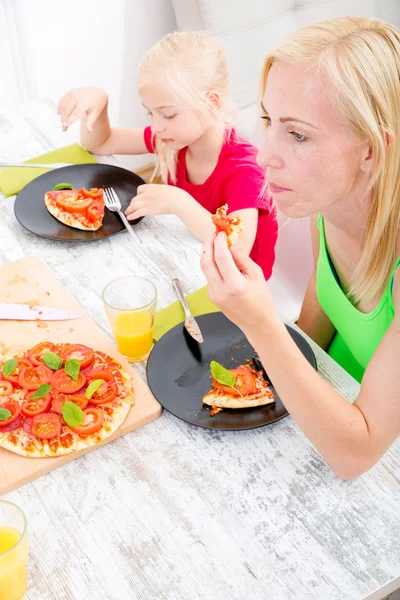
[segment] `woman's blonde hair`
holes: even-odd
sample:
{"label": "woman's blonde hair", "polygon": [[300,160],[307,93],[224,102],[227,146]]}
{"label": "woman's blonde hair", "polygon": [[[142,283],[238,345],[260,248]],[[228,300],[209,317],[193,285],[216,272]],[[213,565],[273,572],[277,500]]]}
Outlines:
{"label": "woman's blonde hair", "polygon": [[[198,112],[206,123],[218,125],[228,130],[232,127],[234,116],[234,108],[229,99],[229,84],[228,69],[223,50],[217,43],[213,36],[203,31],[196,32],[175,32],[168,34],[147,52],[139,67],[138,78],[138,88],[153,84],[161,85],[181,104]],[[176,170],[178,151],[167,147],[161,140],[153,136],[157,160],[154,176],[159,175],[165,184],[169,178],[176,183]],[[213,93],[218,95],[220,103],[218,107],[212,100]]]}
{"label": "woman's blonde hair", "polygon": [[400,222],[400,29],[384,21],[352,17],[329,20],[303,28],[268,55],[264,63],[261,86],[264,94],[270,69],[274,62],[295,65],[317,67],[322,77],[333,85],[339,109],[348,121],[350,129],[360,143],[370,142],[372,146],[372,165],[370,185],[372,200],[363,234],[361,259],[352,277],[349,294],[357,303],[362,299],[371,300],[381,294],[387,283],[396,259],[396,247]]}

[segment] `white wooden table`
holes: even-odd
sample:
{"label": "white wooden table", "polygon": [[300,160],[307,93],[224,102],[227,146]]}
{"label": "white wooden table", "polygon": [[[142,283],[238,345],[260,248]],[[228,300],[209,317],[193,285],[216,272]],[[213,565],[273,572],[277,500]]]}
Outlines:
{"label": "white wooden table", "polygon": [[[61,468],[7,495],[26,512],[29,524],[30,548],[28,600],[295,600],[359,600],[384,585],[400,573],[400,447],[399,440],[370,472],[349,483],[338,480],[290,417],[268,427],[244,432],[217,432],[193,427],[164,412],[160,419]],[[71,244],[46,240],[26,232],[13,217],[14,198],[0,198],[0,264],[32,254],[42,259],[110,337],[101,301],[101,289],[114,277],[131,273],[148,277],[157,283],[160,308],[176,300],[170,278],[179,276],[188,294],[206,283],[199,267],[200,245],[177,219],[169,216],[143,220],[135,229],[138,243],[133,244],[126,233],[99,242]],[[49,102],[37,102],[0,117],[0,160],[23,160],[77,140],[77,127],[64,135]],[[351,401],[356,397],[359,386],[314,344],[320,374]]]}

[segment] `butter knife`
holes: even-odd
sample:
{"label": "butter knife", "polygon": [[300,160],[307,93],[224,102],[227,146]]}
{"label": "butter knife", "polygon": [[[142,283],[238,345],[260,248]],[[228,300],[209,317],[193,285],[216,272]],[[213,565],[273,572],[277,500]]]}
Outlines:
{"label": "butter knife", "polygon": [[188,333],[199,343],[203,343],[204,340],[199,327],[196,321],[191,313],[181,286],[180,282],[176,277],[172,281],[175,289],[177,293],[179,299],[185,311],[186,319],[184,325]]}
{"label": "butter knife", "polygon": [[0,320],[38,320],[49,321],[64,320],[82,318],[83,315],[76,313],[54,308],[39,306],[21,304],[5,303],[0,303]]}
{"label": "butter knife", "polygon": [[0,168],[16,167],[19,168],[31,167],[42,168],[54,169],[73,165],[71,163],[50,163],[46,164],[40,163],[13,163],[15,162],[6,163],[0,162]]}

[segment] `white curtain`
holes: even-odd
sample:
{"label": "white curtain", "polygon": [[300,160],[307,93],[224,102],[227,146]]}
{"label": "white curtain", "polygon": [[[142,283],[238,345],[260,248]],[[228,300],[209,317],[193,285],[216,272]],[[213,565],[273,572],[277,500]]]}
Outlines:
{"label": "white curtain", "polygon": [[24,47],[21,16],[21,4],[16,0],[0,0],[0,110],[10,108],[22,102],[25,102],[36,95],[36,90],[34,80],[27,59],[27,54]]}

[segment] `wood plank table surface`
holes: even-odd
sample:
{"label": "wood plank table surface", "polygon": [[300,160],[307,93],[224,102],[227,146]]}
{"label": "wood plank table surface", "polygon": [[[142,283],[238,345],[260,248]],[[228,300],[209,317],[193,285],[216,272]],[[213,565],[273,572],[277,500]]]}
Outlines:
{"label": "wood plank table surface", "polygon": [[[242,432],[219,432],[193,427],[164,412],[161,418],[79,458],[3,497],[18,504],[27,514],[30,540],[29,587],[26,600],[295,600],[360,600],[391,582],[400,573],[400,446],[399,439],[370,472],[348,483],[336,478],[290,416],[268,427]],[[188,294],[206,283],[199,266],[200,244],[174,216],[146,218],[135,227],[136,243],[125,233],[98,242],[69,244],[47,240],[28,233],[16,221],[13,211],[14,198],[1,198],[0,264],[31,255],[39,257],[112,340],[101,301],[101,291],[112,278],[129,274],[146,276],[157,284],[160,309],[176,300],[171,278],[178,276]],[[51,101],[37,101],[0,116],[0,160],[22,161],[77,140],[77,127],[63,135]],[[314,344],[320,374],[351,402],[357,396],[359,385]],[[145,378],[144,364],[133,367]]]}

